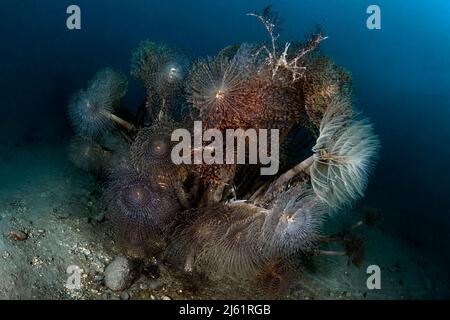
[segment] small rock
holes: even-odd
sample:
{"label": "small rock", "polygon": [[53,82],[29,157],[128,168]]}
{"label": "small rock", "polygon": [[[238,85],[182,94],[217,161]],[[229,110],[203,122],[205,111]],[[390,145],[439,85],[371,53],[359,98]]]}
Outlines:
{"label": "small rock", "polygon": [[81,248],[80,249],[80,250],[83,254],[87,256],[91,255],[91,251],[88,249],[83,247]]}
{"label": "small rock", "polygon": [[161,300],[172,300],[169,296],[163,295],[161,298]]}
{"label": "small rock", "polygon": [[32,259],[30,264],[33,266],[39,266],[43,264],[43,262],[39,257],[35,256]]}
{"label": "small rock", "polygon": [[134,273],[132,269],[132,264],[127,258],[123,257],[117,257],[108,265],[105,271],[105,285],[110,289],[114,291],[120,291],[128,288],[131,284],[134,278]]}
{"label": "small rock", "polygon": [[122,300],[129,300],[130,297],[129,294],[125,291],[121,293],[120,298]]}
{"label": "small rock", "polygon": [[23,241],[27,239],[28,237],[28,236],[25,232],[21,231],[10,231],[8,235],[10,239],[14,240],[15,241]]}
{"label": "small rock", "polygon": [[157,280],[150,280],[148,283],[148,288],[153,290],[157,289],[161,286],[161,282]]}
{"label": "small rock", "polygon": [[96,275],[94,278],[94,282],[98,283],[99,284],[103,282],[104,278],[104,277],[100,275]]}

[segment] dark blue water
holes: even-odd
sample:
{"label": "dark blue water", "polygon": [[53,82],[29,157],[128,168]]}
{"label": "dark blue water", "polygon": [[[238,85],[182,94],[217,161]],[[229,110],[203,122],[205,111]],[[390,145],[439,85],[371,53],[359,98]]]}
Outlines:
{"label": "dark blue water", "polygon": [[[382,142],[382,155],[367,193],[367,201],[384,212],[387,231],[432,253],[438,260],[449,261],[442,249],[449,250],[450,228],[450,19],[450,3],[446,0],[376,0],[283,0],[270,3],[282,19],[282,40],[301,39],[319,23],[330,38],[323,43],[323,51],[352,73],[357,107],[372,119]],[[234,43],[263,41],[267,35],[258,23],[245,13],[261,10],[268,3],[256,0],[196,1],[177,1],[47,0],[7,0],[0,3],[0,95],[1,143],[12,143],[25,135],[36,143],[61,141],[71,132],[65,116],[68,97],[80,88],[100,68],[111,66],[129,74],[130,52],[145,38],[183,46],[193,57],[214,54],[226,45]],[[71,4],[80,5],[82,13],[82,30],[69,32],[66,27],[66,7]],[[375,2],[382,9],[382,30],[368,30],[366,26],[366,8]],[[144,100],[144,93],[137,82],[131,79],[131,86],[125,102],[132,110]]]}

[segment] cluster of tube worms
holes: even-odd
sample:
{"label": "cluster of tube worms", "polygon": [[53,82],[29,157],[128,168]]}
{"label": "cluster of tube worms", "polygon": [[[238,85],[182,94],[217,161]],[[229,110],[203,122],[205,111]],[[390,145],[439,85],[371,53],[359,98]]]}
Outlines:
{"label": "cluster of tube worms", "polygon": [[[99,71],[85,89],[74,95],[69,105],[69,115],[76,133],[69,147],[69,156],[76,165],[108,181],[105,191],[108,217],[117,232],[117,242],[126,254],[137,259],[153,257],[183,273],[203,275],[210,278],[254,279],[268,288],[284,287],[292,281],[296,262],[303,256],[311,257],[320,252],[321,231],[324,221],[362,197],[379,148],[378,141],[369,122],[352,111],[351,80],[349,74],[318,52],[318,47],[325,38],[320,31],[302,43],[279,45],[274,21],[266,10],[262,15],[253,14],[267,30],[271,40],[268,45],[248,44],[226,47],[215,56],[193,62],[179,49],[149,41],[142,42],[132,55],[131,74],[141,81],[148,95],[135,115],[130,117],[120,101],[127,91],[127,77],[109,68]],[[175,165],[171,160],[171,133],[177,128],[191,128],[194,120],[201,120],[205,127],[221,130],[258,128],[279,129],[283,149],[281,173],[272,177],[263,177],[258,174],[258,165]],[[302,154],[308,155],[290,167],[292,151],[297,146],[302,146]],[[302,131],[299,139],[291,133]]]}

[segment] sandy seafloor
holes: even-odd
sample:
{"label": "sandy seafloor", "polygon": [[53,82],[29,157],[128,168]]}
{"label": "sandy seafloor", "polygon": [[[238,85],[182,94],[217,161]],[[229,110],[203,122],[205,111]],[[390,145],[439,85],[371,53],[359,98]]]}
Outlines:
{"label": "sandy seafloor", "polygon": [[[125,292],[113,292],[106,287],[102,279],[106,267],[119,253],[115,251],[110,223],[104,219],[104,210],[101,200],[101,186],[90,176],[76,169],[67,159],[64,144],[57,145],[45,144],[18,145],[2,142],[0,149],[0,299],[207,299],[262,298],[245,285],[232,291],[225,283],[211,284],[195,290],[165,269],[160,270],[159,278],[155,279],[147,274],[139,275],[133,285]],[[277,297],[289,299],[420,299],[449,298],[449,270],[435,263],[425,252],[420,252],[411,244],[402,242],[383,232],[381,228],[365,229],[366,247],[366,265],[377,264],[382,269],[381,290],[368,290],[366,286],[366,267],[358,268],[348,265],[345,257],[316,258],[317,271],[305,272],[291,292]],[[64,287],[68,275],[65,270],[71,265],[76,265],[83,269],[81,290],[69,290]],[[22,231],[28,234],[28,239],[21,241],[12,240],[9,236],[10,231]]]}

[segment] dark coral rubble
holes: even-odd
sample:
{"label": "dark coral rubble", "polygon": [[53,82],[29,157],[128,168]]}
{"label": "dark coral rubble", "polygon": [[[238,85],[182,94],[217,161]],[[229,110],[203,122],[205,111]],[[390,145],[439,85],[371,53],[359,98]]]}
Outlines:
{"label": "dark coral rubble", "polygon": [[[125,253],[137,259],[155,258],[175,271],[193,279],[199,276],[211,279],[249,280],[268,291],[283,291],[301,277],[299,261],[321,253],[320,246],[324,221],[362,197],[378,150],[378,141],[369,122],[353,113],[350,75],[319,52],[320,43],[327,38],[320,31],[299,44],[280,43],[275,20],[267,9],[262,15],[252,14],[268,31],[268,44],[242,44],[225,48],[215,56],[190,62],[184,52],[175,47],[144,40],[132,55],[131,74],[141,81],[147,96],[136,116],[124,120],[121,100],[126,90],[126,81],[122,75],[110,69],[100,71],[84,90],[74,96],[69,106],[69,113],[77,134],[68,150],[75,164],[106,179],[107,183],[104,193],[109,218],[117,231],[117,241]],[[202,121],[204,129],[216,129],[223,133],[228,129],[279,129],[281,171],[275,176],[261,176],[258,169],[262,164],[205,164],[197,165],[175,164],[170,157],[174,143],[170,136],[176,128],[193,128],[194,121]],[[343,253],[356,263],[363,257],[360,241],[349,241]],[[293,158],[293,153],[305,155],[304,159]]]}

